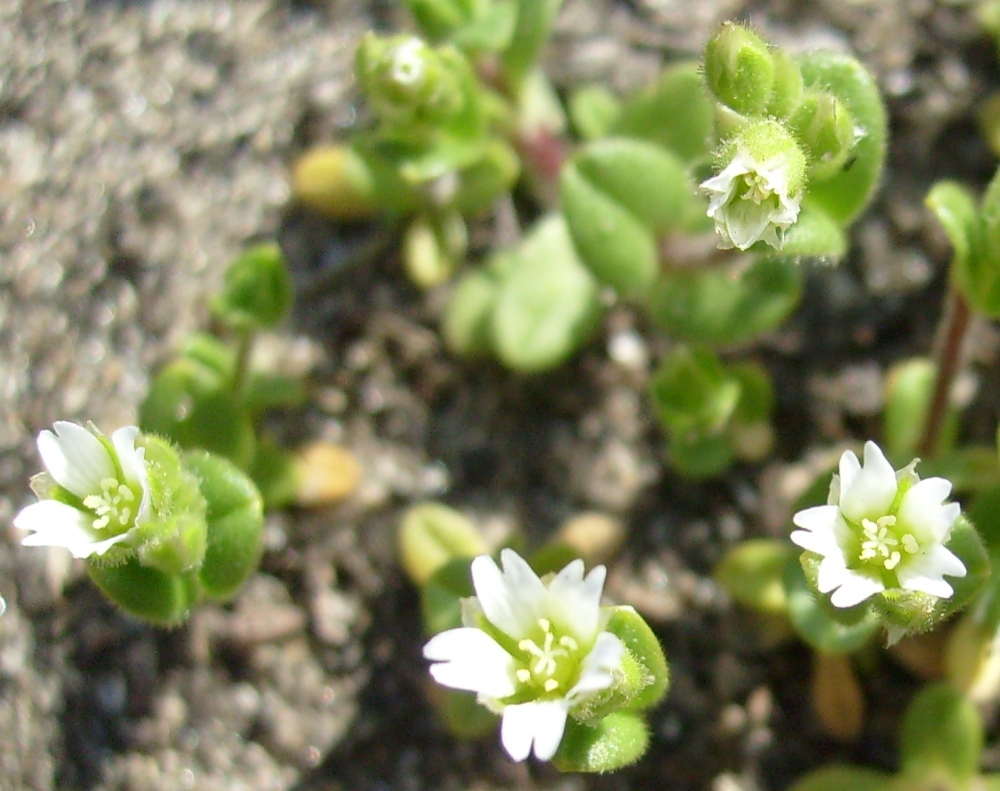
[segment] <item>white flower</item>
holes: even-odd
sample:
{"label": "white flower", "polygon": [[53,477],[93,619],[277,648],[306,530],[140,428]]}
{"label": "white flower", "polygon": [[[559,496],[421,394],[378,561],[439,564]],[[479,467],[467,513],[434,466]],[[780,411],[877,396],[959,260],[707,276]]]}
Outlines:
{"label": "white flower", "polygon": [[532,751],[539,760],[552,759],[563,737],[567,717],[578,705],[613,687],[625,648],[619,637],[603,630],[609,616],[599,607],[606,572],[603,566],[596,567],[584,578],[584,561],[574,560],[547,583],[542,581],[521,557],[508,548],[501,552],[502,571],[488,555],[475,558],[471,568],[476,597],[463,601],[463,628],[448,630],[432,638],[424,648],[424,656],[433,662],[429,671],[441,685],[478,693],[480,702],[502,715],[501,741],[513,761],[525,760]]}
{"label": "white flower", "polygon": [[47,471],[38,488],[43,499],[23,509],[14,520],[14,527],[32,532],[21,541],[24,546],[64,546],[77,558],[103,555],[115,544],[127,546],[136,527],[148,521],[151,513],[150,493],[143,449],[134,445],[139,432],[136,427],[121,428],[112,434],[110,442],[97,432],[69,422],[59,421],[54,424],[54,431],[43,430],[38,436],[37,446]]}
{"label": "white flower", "polygon": [[961,560],[946,547],[954,523],[961,510],[957,503],[944,503],[951,491],[951,482],[937,477],[920,480],[914,471],[916,461],[896,472],[876,444],[870,441],[865,444],[863,468],[852,451],[845,452],[840,459],[839,474],[833,476],[827,505],[809,508],[794,514],[793,523],[801,529],[791,533],[791,540],[799,546],[821,556],[817,581],[818,590],[824,594],[832,591],[831,602],[835,607],[848,608],[888,589],[916,591],[940,598],[949,598],[955,592],[944,576],[965,577],[966,570]]}
{"label": "white flower", "polygon": [[740,149],[721,172],[705,181],[698,188],[709,197],[708,216],[714,220],[720,248],[745,250],[761,239],[774,248],[781,248],[784,231],[797,221],[802,193],[790,194],[791,164],[788,156],[780,153],[760,163],[748,150]]}

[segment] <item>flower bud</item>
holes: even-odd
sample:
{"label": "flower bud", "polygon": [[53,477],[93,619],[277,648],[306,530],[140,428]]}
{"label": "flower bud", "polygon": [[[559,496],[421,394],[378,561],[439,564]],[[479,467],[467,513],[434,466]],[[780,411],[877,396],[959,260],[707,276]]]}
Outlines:
{"label": "flower bud", "polygon": [[773,248],[780,249],[785,231],[797,220],[805,179],[806,157],[791,133],[782,123],[772,120],[760,120],[749,124],[741,131],[723,143],[718,153],[719,173],[700,185],[700,191],[709,197],[708,216],[714,220],[720,249],[737,248],[744,251],[761,239]]}
{"label": "flower bud", "polygon": [[821,91],[812,91],[807,93],[789,118],[789,123],[808,154],[810,178],[823,179],[833,176],[843,168],[853,150],[857,136],[853,117],[843,102],[831,94]]}
{"label": "flower bud", "polygon": [[709,88],[722,103],[742,114],[754,115],[766,112],[775,82],[775,63],[769,46],[758,36],[747,28],[734,23],[727,23],[707,42],[704,59],[704,70]]}
{"label": "flower bud", "polygon": [[356,71],[373,109],[383,122],[399,129],[429,131],[455,118],[463,109],[465,98],[456,60],[462,57],[449,48],[433,49],[417,37],[408,35],[380,37],[370,32],[363,39],[356,55]]}

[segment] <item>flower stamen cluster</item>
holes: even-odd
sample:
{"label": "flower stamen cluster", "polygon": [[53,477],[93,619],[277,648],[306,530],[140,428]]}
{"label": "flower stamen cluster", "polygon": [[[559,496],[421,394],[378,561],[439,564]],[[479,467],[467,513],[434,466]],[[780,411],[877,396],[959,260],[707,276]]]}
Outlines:
{"label": "flower stamen cluster", "polygon": [[517,553],[505,548],[501,554],[502,571],[488,555],[474,559],[471,569],[476,596],[463,601],[463,627],[446,631],[434,636],[424,648],[432,676],[444,686],[476,692],[481,703],[502,716],[501,741],[513,760],[524,760],[531,753],[543,761],[554,757],[563,736],[568,716],[581,713],[601,695],[608,695],[622,676],[621,662],[626,649],[619,638],[604,629],[611,614],[599,606],[606,569],[597,566],[585,578],[583,560],[574,561],[547,582],[540,579]]}
{"label": "flower stamen cluster", "polygon": [[955,590],[943,577],[966,577],[965,564],[946,547],[960,510],[958,504],[945,502],[951,491],[951,484],[943,478],[920,479],[914,471],[915,462],[895,472],[878,447],[870,441],[865,446],[863,467],[853,452],[847,450],[840,459],[840,473],[833,478],[827,505],[806,509],[795,514],[792,521],[799,529],[790,534],[793,543],[821,557],[815,583],[820,593],[832,593],[831,604],[842,608],[853,607],[870,597],[892,589],[917,592],[940,598],[950,598]]}

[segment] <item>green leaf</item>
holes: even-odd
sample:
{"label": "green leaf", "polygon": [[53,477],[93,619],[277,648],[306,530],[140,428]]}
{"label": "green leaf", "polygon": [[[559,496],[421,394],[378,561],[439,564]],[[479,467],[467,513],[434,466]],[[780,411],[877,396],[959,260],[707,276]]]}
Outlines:
{"label": "green leaf", "polygon": [[475,693],[461,691],[436,687],[431,697],[432,703],[449,731],[456,736],[465,739],[474,739],[495,728],[497,724],[497,716],[479,702]]}
{"label": "green leaf", "polygon": [[870,640],[879,628],[879,619],[864,605],[840,611],[830,604],[827,596],[818,596],[809,584],[802,563],[812,563],[808,553],[804,553],[803,562],[793,557],[785,568],[784,583],[788,601],[788,614],[793,627],[803,640],[817,650],[829,654],[849,653],[862,647]]}
{"label": "green leaf", "polygon": [[497,300],[502,280],[498,269],[487,266],[467,273],[461,277],[452,293],[443,317],[442,332],[445,344],[451,353],[461,356],[470,357],[484,356],[492,352],[492,313]]}
{"label": "green leaf", "polygon": [[925,688],[918,694],[908,708],[903,721],[901,737],[901,761],[903,774],[918,777],[942,771],[963,785],[970,782],[978,773],[983,745],[983,730],[976,708],[950,685],[939,683]]}
{"label": "green leaf", "polygon": [[901,462],[912,459],[921,440],[924,421],[933,393],[935,377],[935,367],[933,362],[926,358],[914,358],[893,364],[886,377],[886,398],[883,417],[883,432],[886,452],[889,458]]}
{"label": "green leaf", "polygon": [[677,339],[719,345],[744,343],[779,326],[798,305],[803,287],[802,269],[793,259],[781,257],[766,257],[757,260],[742,274],[720,269],[701,271],[674,271],[664,274],[655,282],[649,297],[650,315],[661,328]]}
{"label": "green leaf", "polygon": [[688,164],[708,159],[713,132],[714,118],[713,103],[706,93],[699,64],[691,61],[667,67],[656,83],[632,97],[623,107],[618,121],[611,130],[613,134],[645,140],[670,150]]}
{"label": "green leaf", "polygon": [[830,765],[819,769],[799,779],[790,787],[789,791],[892,791],[895,787],[890,776],[873,770],[850,766]]}
{"label": "green leaf", "polygon": [[511,369],[529,373],[551,369],[571,356],[593,332],[603,312],[597,283],[579,261],[561,217],[555,215],[542,219],[513,253],[513,265],[499,287],[491,316],[492,344],[500,360]]}
{"label": "green leaf", "polygon": [[951,482],[953,493],[972,493],[982,491],[1000,485],[1000,465],[994,448],[981,446],[966,445],[922,462],[919,466],[919,473],[922,478],[937,476],[946,478]]}
{"label": "green leaf", "polygon": [[573,90],[570,94],[568,105],[569,114],[574,130],[583,141],[592,141],[609,136],[621,110],[619,101],[611,91],[603,85],[590,85]]}
{"label": "green leaf", "polygon": [[512,94],[517,96],[525,79],[535,68],[542,50],[548,39],[552,23],[561,4],[561,0],[515,0],[517,16],[510,45],[502,55],[502,64],[505,83]]}
{"label": "green leaf", "polygon": [[239,588],[257,569],[262,550],[263,516],[263,503],[259,492],[249,477],[229,461],[209,453],[196,451],[185,455],[184,466],[195,473],[201,481],[201,491],[207,503],[208,532],[206,553],[199,575],[204,594],[214,599],[223,600],[233,597]]}
{"label": "green leaf", "polygon": [[146,396],[139,409],[139,419],[141,430],[164,436],[186,449],[201,448],[230,459],[239,466],[246,468],[252,460],[256,441],[253,426],[245,409],[229,388],[229,382],[220,378],[218,373],[193,360],[180,358],[167,365],[154,379]]}
{"label": "green leaf", "polygon": [[457,28],[450,37],[451,43],[466,52],[472,53],[501,51],[509,46],[513,38],[517,14],[516,2],[503,0],[493,0],[479,6],[483,11],[468,23]]}
{"label": "green leaf", "polygon": [[632,607],[618,606],[612,608],[612,614],[605,629],[620,638],[627,649],[638,662],[645,676],[642,688],[628,698],[629,709],[642,710],[657,704],[666,694],[669,684],[669,671],[665,655],[659,640],[647,623]]}
{"label": "green leaf", "polygon": [[584,724],[570,717],[567,721],[566,730],[553,762],[556,768],[563,772],[611,772],[636,762],[646,752],[649,742],[648,729],[642,717],[632,712],[620,711],[609,715],[595,723]]}
{"label": "green leaf", "polygon": [[452,628],[462,627],[461,599],[475,596],[470,569],[473,556],[452,557],[437,569],[420,585],[422,614],[425,634],[432,636]]}
{"label": "green leaf", "polygon": [[[965,512],[967,518],[976,528],[984,542],[991,557],[1000,557],[1000,481],[992,487],[978,492],[969,504]],[[1000,584],[1000,578],[994,578],[994,584]]]}
{"label": "green leaf", "polygon": [[[839,223],[817,206],[810,206],[806,200],[796,222],[785,233],[780,250],[782,257],[816,258],[826,262],[836,262],[847,253],[848,242],[845,232]],[[762,241],[755,244],[753,250],[767,254],[774,251]]]}
{"label": "green leaf", "polygon": [[671,436],[693,441],[697,438],[718,435],[724,432],[739,400],[740,385],[729,373],[716,355],[707,350],[677,345],[667,355],[650,381],[650,389],[654,410],[661,423]]}
{"label": "green leaf", "polygon": [[797,559],[798,550],[786,540],[760,538],[743,541],[728,550],[716,566],[713,575],[716,582],[722,586],[733,600],[739,604],[765,614],[787,615],[788,603],[784,582],[785,569],[793,558]]}
{"label": "green leaf", "polygon": [[498,139],[490,139],[485,142],[479,158],[459,172],[459,184],[453,203],[455,209],[465,214],[475,214],[488,208],[503,194],[510,191],[520,174],[520,161],[515,151],[506,143]]}
{"label": "green leaf", "polygon": [[258,443],[251,467],[248,472],[261,494],[265,509],[269,511],[288,506],[295,502],[298,489],[297,459],[295,455],[271,441],[262,438]]}
{"label": "green leaf", "polygon": [[639,296],[649,288],[659,268],[658,238],[668,231],[682,227],[694,209],[694,191],[684,166],[675,156],[655,145],[636,140],[613,138],[591,143],[580,151],[563,169],[560,184],[563,209],[574,243],[583,261],[599,280],[630,296]]}
{"label": "green leaf", "polygon": [[121,565],[106,568],[88,563],[88,571],[92,580],[111,601],[131,615],[160,626],[173,626],[185,621],[198,598],[198,586],[191,575],[169,575],[161,571],[140,565],[136,558],[132,558]]}
{"label": "green leaf", "polygon": [[730,370],[740,385],[740,397],[733,415],[730,427],[730,438],[735,452],[742,459],[749,461],[759,461],[768,455],[773,445],[773,430],[771,424],[771,418],[774,408],[774,395],[770,378],[765,368],[750,362],[733,365]]}
{"label": "green leaf", "polygon": [[403,514],[399,534],[399,548],[402,565],[411,580],[418,585],[424,585],[439,568],[458,558],[467,559],[488,553],[489,549],[478,529],[470,519],[454,509],[436,502],[425,502],[411,507]]}
{"label": "green leaf", "polygon": [[821,208],[842,226],[848,225],[868,204],[877,188],[885,156],[887,129],[886,113],[876,81],[860,62],[851,57],[827,51],[816,51],[803,56],[798,60],[806,88],[816,87],[828,91],[845,104],[853,117],[860,136],[855,145],[852,157],[838,174],[823,180],[811,181],[802,206],[813,205]]}
{"label": "green leaf", "polygon": [[965,286],[963,293],[974,308],[992,318],[1000,317],[1000,169],[989,184],[983,197],[981,209],[981,222],[983,244],[980,255],[969,255],[966,267],[957,268],[957,260],[953,264],[957,269],[955,282]]}
{"label": "green leaf", "polygon": [[1000,286],[995,268],[988,262],[986,232],[979,209],[972,195],[964,186],[955,182],[944,181],[934,184],[924,202],[942,225],[953,250],[951,273],[956,286],[971,305],[980,311],[996,302],[997,297],[993,294]]}
{"label": "green leaf", "polygon": [[228,326],[239,329],[251,330],[275,327],[289,314],[293,299],[293,286],[284,256],[276,243],[267,243],[248,249],[230,266],[225,275],[222,293],[212,303],[213,312]]}
{"label": "green leaf", "polygon": [[667,459],[672,469],[684,477],[694,479],[704,479],[718,476],[725,472],[734,462],[735,451],[728,433],[713,436],[689,438],[682,435],[672,436],[667,449]]}

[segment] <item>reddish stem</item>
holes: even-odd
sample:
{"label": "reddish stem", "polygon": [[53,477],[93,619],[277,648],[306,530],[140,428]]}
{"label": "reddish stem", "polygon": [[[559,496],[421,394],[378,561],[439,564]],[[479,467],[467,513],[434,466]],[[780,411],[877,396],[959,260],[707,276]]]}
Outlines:
{"label": "reddish stem", "polygon": [[960,367],[963,342],[969,326],[971,315],[969,304],[959,290],[951,286],[949,290],[949,297],[935,354],[936,372],[935,387],[930,407],[926,416],[918,449],[919,456],[932,457],[936,454],[941,433],[948,410],[952,385]]}

